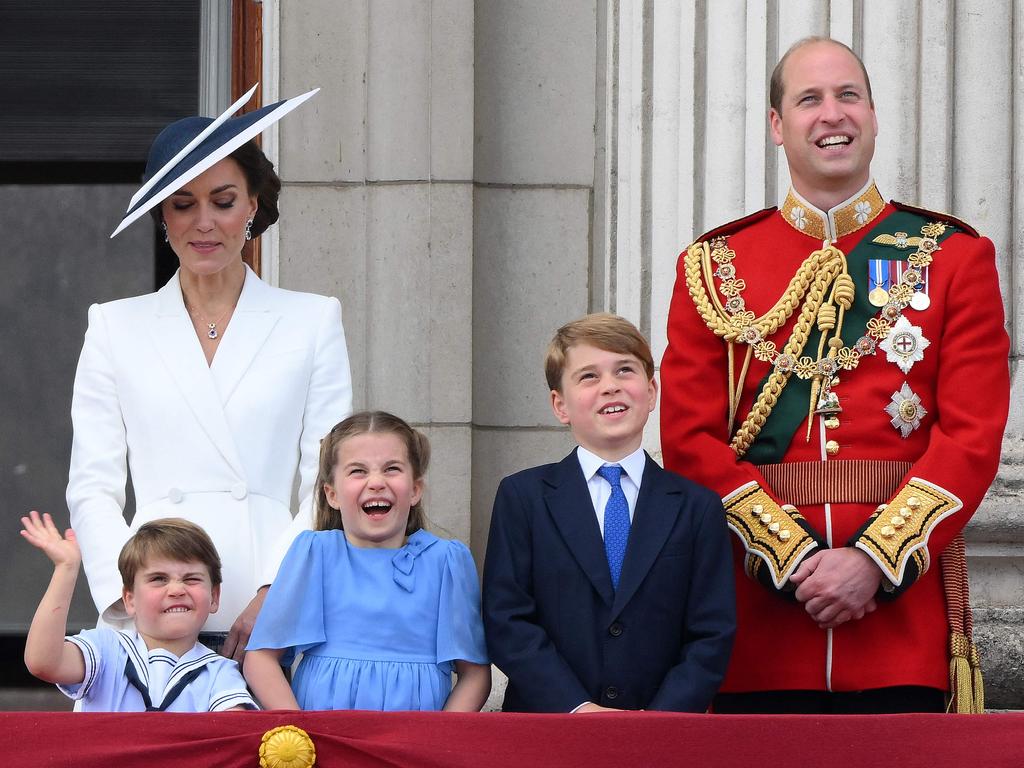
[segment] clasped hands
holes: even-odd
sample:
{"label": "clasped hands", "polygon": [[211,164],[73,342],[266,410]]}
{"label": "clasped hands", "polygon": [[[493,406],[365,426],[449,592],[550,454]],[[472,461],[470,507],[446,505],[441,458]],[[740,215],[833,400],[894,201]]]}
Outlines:
{"label": "clasped hands", "polygon": [[858,620],[877,608],[875,597],[881,583],[882,573],[865,553],[853,547],[820,550],[804,561],[790,578],[790,582],[797,586],[795,594],[797,600],[803,604],[809,616],[821,629],[829,629],[851,620]]}

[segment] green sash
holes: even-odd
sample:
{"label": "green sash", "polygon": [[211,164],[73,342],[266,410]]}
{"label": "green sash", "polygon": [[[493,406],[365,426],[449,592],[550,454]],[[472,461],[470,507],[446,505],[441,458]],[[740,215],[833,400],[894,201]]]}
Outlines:
{"label": "green sash", "polygon": [[[922,226],[937,220],[904,210],[897,210],[879,221],[847,256],[848,269],[856,288],[854,305],[845,313],[841,337],[845,346],[850,347],[866,332],[866,324],[879,310],[868,301],[868,264],[870,260],[906,261],[917,249],[912,247],[901,249],[872,242],[876,236],[885,233],[905,232],[910,236],[919,236]],[[755,464],[776,463],[781,462],[792,440],[808,414],[811,385],[811,379],[800,379],[792,373],[789,380],[761,431],[742,459]],[[822,333],[814,327],[803,350],[805,355],[816,356]],[[947,222],[946,231],[937,239],[940,243],[957,230]],[[767,374],[759,386],[758,396],[768,380]]]}

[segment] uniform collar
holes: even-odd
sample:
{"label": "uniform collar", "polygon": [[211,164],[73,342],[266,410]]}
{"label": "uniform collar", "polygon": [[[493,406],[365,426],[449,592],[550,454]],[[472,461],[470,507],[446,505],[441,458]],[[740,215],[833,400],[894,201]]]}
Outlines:
{"label": "uniform collar", "polygon": [[876,218],[883,210],[885,202],[870,178],[866,185],[855,195],[826,212],[817,208],[803,198],[791,187],[781,210],[784,220],[795,229],[819,241],[835,241],[864,227]]}

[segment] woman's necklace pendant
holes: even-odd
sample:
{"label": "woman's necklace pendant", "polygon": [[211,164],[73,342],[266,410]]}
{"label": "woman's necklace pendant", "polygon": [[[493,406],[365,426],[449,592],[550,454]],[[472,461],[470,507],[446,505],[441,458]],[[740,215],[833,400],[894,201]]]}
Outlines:
{"label": "woman's necklace pendant", "polygon": [[208,323],[208,329],[207,337],[213,340],[217,339],[219,334],[216,328],[216,323]]}

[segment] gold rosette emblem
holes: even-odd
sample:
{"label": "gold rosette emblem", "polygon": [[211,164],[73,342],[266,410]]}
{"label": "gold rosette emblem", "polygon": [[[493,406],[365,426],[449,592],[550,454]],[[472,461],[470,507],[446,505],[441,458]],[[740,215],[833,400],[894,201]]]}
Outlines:
{"label": "gold rosette emblem", "polygon": [[261,768],[310,768],[315,765],[316,755],[314,744],[306,732],[296,726],[286,725],[267,731],[262,737],[259,753]]}

